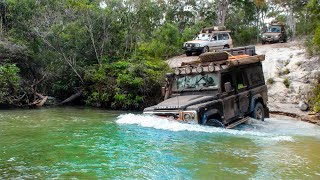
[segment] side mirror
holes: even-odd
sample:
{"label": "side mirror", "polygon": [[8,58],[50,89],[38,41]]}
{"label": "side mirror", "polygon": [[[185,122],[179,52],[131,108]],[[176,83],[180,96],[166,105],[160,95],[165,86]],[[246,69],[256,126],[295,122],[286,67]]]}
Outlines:
{"label": "side mirror", "polygon": [[166,77],[169,78],[173,77],[173,73],[166,73]]}
{"label": "side mirror", "polygon": [[162,96],[165,96],[166,92],[166,88],[164,87],[162,87],[161,90]]}
{"label": "side mirror", "polygon": [[233,89],[230,82],[226,82],[224,85],[225,91],[228,93],[232,91]]}

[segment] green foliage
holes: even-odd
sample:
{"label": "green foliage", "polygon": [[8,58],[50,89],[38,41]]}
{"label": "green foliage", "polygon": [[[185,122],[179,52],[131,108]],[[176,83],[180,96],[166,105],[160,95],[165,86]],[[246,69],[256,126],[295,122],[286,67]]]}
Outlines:
{"label": "green foliage", "polygon": [[267,80],[267,84],[271,85],[275,83],[273,82],[275,82],[273,78],[268,78]]}
{"label": "green foliage", "polygon": [[141,43],[139,47],[139,51],[153,57],[169,57],[173,56],[177,54],[182,51],[181,50],[182,44],[178,43],[180,42],[180,36],[179,32],[178,27],[172,24],[169,23],[165,24],[155,31],[154,36],[154,38],[149,42]]}
{"label": "green foliage", "polygon": [[314,42],[315,45],[318,50],[320,49],[320,22],[315,31]]}
{"label": "green foliage", "polygon": [[290,70],[287,68],[286,68],[282,71],[282,75],[283,73],[285,75],[290,73]]}
{"label": "green foliage", "polygon": [[15,97],[19,94],[20,89],[20,85],[21,81],[19,74],[20,69],[14,64],[3,64],[1,65],[0,66],[0,103],[13,104],[14,102]]}
{"label": "green foliage", "polygon": [[[103,1],[107,4],[103,9],[99,1],[83,0],[45,0],[41,1],[33,0],[6,0],[7,11],[2,13],[0,19],[5,28],[5,38],[14,44],[20,46],[19,51],[13,51],[9,53],[7,48],[3,48],[0,42],[0,50],[3,54],[10,54],[11,63],[16,63],[25,82],[29,85],[45,76],[45,80],[37,86],[37,91],[62,99],[66,98],[80,89],[85,89],[84,100],[89,105],[118,108],[141,108],[153,103],[159,99],[164,73],[169,70],[166,64],[163,60],[182,53],[182,43],[194,38],[201,28],[212,26],[214,21],[218,19],[217,1],[180,1],[122,0]],[[261,1],[229,1],[226,17],[226,27],[231,30],[234,46],[253,44],[257,42],[263,17],[268,13],[268,3]],[[295,14],[298,19],[297,24],[298,32],[311,35],[308,41],[310,53],[316,54],[320,50],[319,4],[317,0],[311,0],[307,3],[303,0],[303,2],[294,1],[298,5],[294,5]],[[0,83],[9,82],[14,83],[12,93],[18,92],[21,84],[11,79],[7,80],[2,79]],[[273,13],[274,17],[284,21],[284,16],[280,11]],[[18,76],[19,72],[11,72],[11,77]],[[13,69],[6,66],[5,69]],[[283,4],[279,0],[278,4]],[[16,52],[20,52],[19,57]]]}
{"label": "green foliage", "polygon": [[313,96],[314,96],[311,100],[311,108],[312,106],[313,111],[318,112],[320,112],[320,84],[317,84],[315,88],[313,90]]}
{"label": "green foliage", "polygon": [[289,87],[291,83],[289,79],[288,78],[284,78],[283,83],[286,87],[286,88],[290,88]]}
{"label": "green foliage", "polygon": [[101,66],[91,66],[85,73],[85,80],[90,84],[85,93],[86,102],[88,105],[110,107],[117,109],[121,108],[124,109],[139,109],[149,104],[152,104],[159,99],[160,95],[161,85],[163,84],[165,72],[169,70],[167,64],[163,61],[159,59],[145,56],[134,56],[127,60],[120,60],[111,64],[104,64]]}

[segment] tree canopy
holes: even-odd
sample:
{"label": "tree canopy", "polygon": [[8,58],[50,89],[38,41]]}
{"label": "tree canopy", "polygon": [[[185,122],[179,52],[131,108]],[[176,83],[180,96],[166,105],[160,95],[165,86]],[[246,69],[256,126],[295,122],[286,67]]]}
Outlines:
{"label": "tree canopy", "polygon": [[164,80],[165,71],[170,71],[164,60],[168,58],[182,53],[182,43],[193,38],[202,28],[215,25],[224,25],[231,30],[235,45],[244,45],[257,43],[260,39],[261,29],[266,25],[265,20],[269,18],[281,19],[282,16],[295,36],[311,34],[310,46],[320,48],[319,0],[306,0],[295,3],[287,1],[241,0],[220,0],[208,1],[184,0],[180,1],[174,0],[165,1],[161,0],[56,0],[0,0],[0,67],[1,103],[26,105],[36,99],[35,92],[52,96],[62,100],[79,91],[83,90],[81,103],[96,106],[131,109],[142,108],[159,100],[161,86]]}

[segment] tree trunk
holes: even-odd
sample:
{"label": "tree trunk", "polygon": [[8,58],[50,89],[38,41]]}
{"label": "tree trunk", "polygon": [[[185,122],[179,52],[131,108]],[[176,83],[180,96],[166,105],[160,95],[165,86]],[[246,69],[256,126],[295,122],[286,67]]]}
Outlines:
{"label": "tree trunk", "polygon": [[222,26],[226,25],[225,24],[225,21],[228,9],[229,1],[230,0],[218,0],[217,3],[217,9],[218,7],[217,12],[218,17],[217,20],[217,25]]}
{"label": "tree trunk", "polygon": [[58,104],[58,105],[62,105],[66,103],[72,102],[73,101],[82,95],[83,91],[82,88],[80,91],[74,94],[63,101],[59,103]]}
{"label": "tree trunk", "polygon": [[291,32],[290,36],[292,40],[295,38],[296,32],[296,23],[294,17],[293,7],[291,6],[294,6],[290,4],[289,6],[288,4],[287,19],[287,23]]}

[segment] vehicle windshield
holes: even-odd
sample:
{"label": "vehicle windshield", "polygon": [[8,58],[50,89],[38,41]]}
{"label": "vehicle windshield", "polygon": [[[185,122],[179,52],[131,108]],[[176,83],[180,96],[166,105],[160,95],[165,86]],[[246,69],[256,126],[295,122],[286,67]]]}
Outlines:
{"label": "vehicle windshield", "polygon": [[211,37],[211,34],[200,34],[194,39],[197,40],[202,40],[209,41]]}
{"label": "vehicle windshield", "polygon": [[173,91],[184,91],[210,89],[218,89],[219,81],[218,75],[215,73],[210,73],[206,74],[196,74],[190,75],[176,76],[173,83]]}
{"label": "vehicle windshield", "polygon": [[270,26],[267,31],[268,32],[276,33],[280,33],[281,31],[281,27],[279,26]]}

